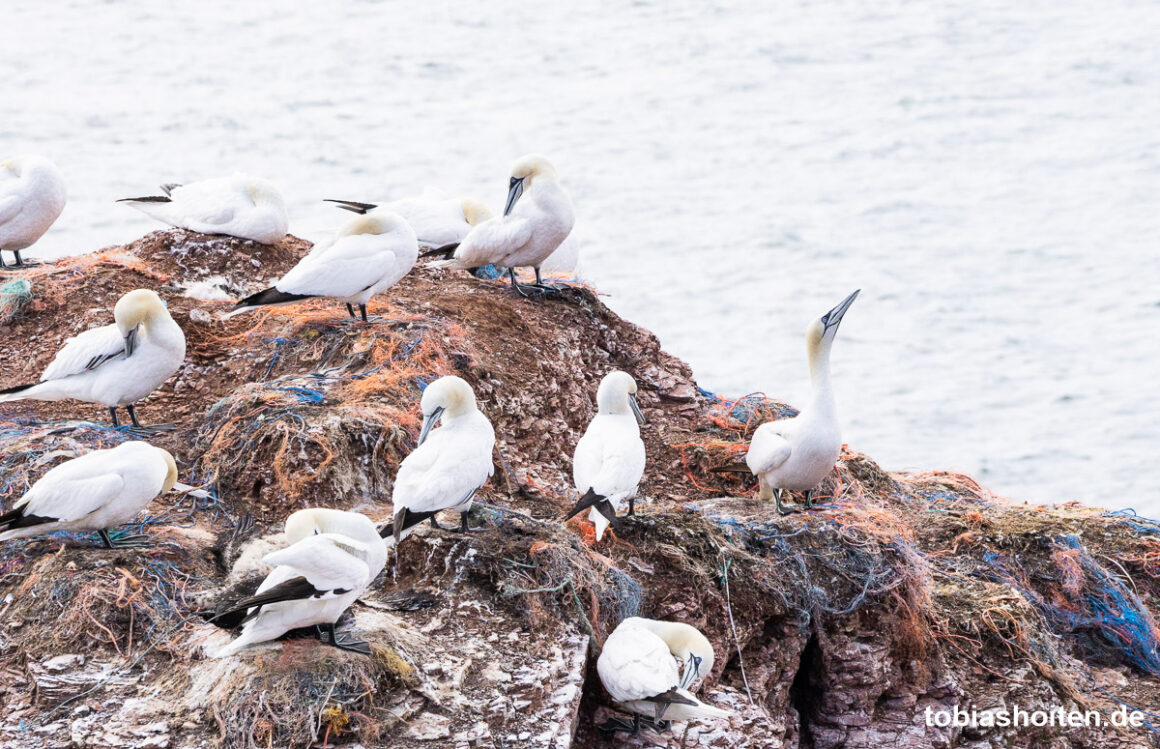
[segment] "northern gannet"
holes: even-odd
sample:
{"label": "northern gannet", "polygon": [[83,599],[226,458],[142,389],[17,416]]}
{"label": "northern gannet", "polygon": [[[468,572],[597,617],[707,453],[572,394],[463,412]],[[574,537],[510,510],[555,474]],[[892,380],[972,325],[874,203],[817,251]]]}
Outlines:
{"label": "northern gannet", "polygon": [[444,376],[430,383],[423,392],[421,404],[424,419],[417,448],[403,460],[397,475],[392,495],[394,518],[379,533],[385,538],[392,538],[397,545],[406,531],[425,520],[440,529],[435,515],[444,509],[460,512],[460,531],[469,531],[468,515],[474,494],[494,472],[492,454],[495,438],[493,427],[487,417],[478,410],[473,390],[467,382],[456,376]]}
{"label": "northern gannet", "polygon": [[106,548],[140,547],[146,536],[131,536],[115,540],[110,537],[109,530],[128,522],[157,496],[174,488],[178,474],[174,459],[169,452],[140,441],[129,441],[110,449],[95,450],[52,468],[29,489],[10,511],[0,515],[0,541],[63,531],[97,530]]}
{"label": "northern gannet", "polygon": [[576,488],[583,496],[564,519],[565,521],[589,507],[589,517],[596,526],[596,541],[601,540],[604,531],[615,518],[615,513],[627,499],[630,515],[634,514],[634,504],[638,485],[644,473],[646,458],[644,444],[640,436],[640,425],[645,421],[636,399],[637,384],[631,376],[621,371],[612,371],[603,378],[597,392],[598,410],[576,447],[573,462],[573,476]]}
{"label": "northern gannet", "polygon": [[343,209],[362,214],[381,211],[393,212],[403,217],[414,230],[420,247],[433,248],[461,242],[473,227],[493,217],[491,211],[482,202],[470,198],[453,196],[440,190],[429,188],[418,195],[380,204],[328,199]]}
{"label": "northern gannet", "polygon": [[267,244],[277,243],[287,234],[288,218],[282,195],[271,181],[238,173],[228,177],[208,179],[184,185],[173,184],[161,185],[165,195],[123,199],[118,201],[127,203],[153,218],[173,226],[201,233],[233,236]]}
{"label": "northern gannet", "polygon": [[66,204],[66,191],[63,178],[54,164],[43,156],[25,155],[0,163],[0,268],[6,267],[3,258],[3,250],[14,252],[16,267],[25,265],[20,253],[39,239],[57,219]]}
{"label": "northern gannet", "polygon": [[419,255],[415,233],[403,218],[391,212],[377,211],[366,215],[353,217],[342,226],[329,241],[315,248],[271,287],[239,301],[230,315],[260,306],[285,304],[316,297],[334,298],[346,305],[348,313],[354,318],[353,305],[358,305],[362,320],[368,321],[366,306],[371,298],[392,286],[410,271]]}
{"label": "northern gannet", "polygon": [[632,617],[621,622],[607,638],[597,662],[597,671],[604,688],[618,705],[635,716],[631,724],[614,718],[601,727],[605,730],[640,730],[642,717],[655,726],[662,720],[683,720],[727,717],[731,713],[699,701],[688,689],[699,675],[707,675],[713,667],[714,655],[711,644],[697,629],[687,624]]}
{"label": "northern gannet", "polygon": [[68,340],[42,374],[39,382],[0,390],[0,402],[28,399],[51,401],[73,399],[105,405],[109,410],[114,426],[119,426],[116,409],[125,405],[134,427],[141,428],[134,407],[136,402],[146,397],[175,373],[184,361],[186,341],[183,331],[170,315],[163,301],[151,290],[139,289],[124,294],[114,307],[114,324],[87,330]]}
{"label": "northern gannet", "polygon": [[508,194],[503,215],[480,223],[457,245],[450,245],[426,252],[422,255],[450,257],[449,265],[463,269],[471,269],[491,264],[508,268],[513,286],[522,296],[529,296],[526,286],[519,284],[515,277],[515,267],[533,267],[536,275],[535,289],[555,289],[542,283],[541,266],[569,235],[574,223],[574,213],[571,201],[557,181],[556,170],[546,158],[535,154],[521,157],[512,167]]}
{"label": "northern gannet", "polygon": [[754,432],[745,461],[750,471],[759,478],[760,498],[765,500],[775,497],[778,513],[788,514],[782,505],[782,491],[806,491],[806,508],[812,507],[811,491],[832,469],[840,454],[842,442],[830,374],[830,352],[842,317],[861,291],[857,290],[838,305],[809,325],[806,334],[808,356],[813,394],[810,404],[795,417],[763,424]]}
{"label": "northern gannet", "polygon": [[369,655],[372,648],[365,642],[336,634],[335,625],[345,611],[367,588],[386,564],[386,547],[373,522],[359,513],[320,508],[297,511],[287,518],[285,525],[287,547],[265,555],[264,562],[275,567],[260,585],[254,595],[229,605],[211,619],[225,629],[243,624],[242,633],[234,640],[214,653],[213,657],[227,657],[252,644],[276,639],[290,630],[317,625],[321,642],[347,650]]}

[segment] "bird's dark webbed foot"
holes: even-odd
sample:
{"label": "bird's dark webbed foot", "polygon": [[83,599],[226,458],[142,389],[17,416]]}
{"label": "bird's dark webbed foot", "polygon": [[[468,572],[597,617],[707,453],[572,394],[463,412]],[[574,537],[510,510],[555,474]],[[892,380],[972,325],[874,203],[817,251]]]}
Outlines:
{"label": "bird's dark webbed foot", "polygon": [[106,549],[123,549],[146,548],[153,546],[151,539],[146,535],[129,534],[123,535],[113,538],[107,530],[99,530],[98,533]]}
{"label": "bird's dark webbed foot", "polygon": [[798,509],[792,507],[788,508],[784,507],[782,502],[784,493],[784,491],[780,489],[774,490],[776,504],[776,508],[779,515],[785,516],[799,511]]}
{"label": "bird's dark webbed foot", "polygon": [[542,290],[547,293],[560,293],[572,288],[567,284],[558,284],[546,283],[542,280],[541,269],[537,267],[534,268],[536,279],[534,287]]}
{"label": "bird's dark webbed foot", "polygon": [[487,530],[485,527],[471,527],[469,520],[469,512],[463,512],[460,516],[460,525],[459,532],[463,533],[476,532],[483,532]]}
{"label": "bird's dark webbed foot", "polygon": [[436,529],[442,531],[450,531],[455,529],[453,528],[445,527],[439,524],[436,516],[437,515],[433,514],[428,518],[428,522]]}
{"label": "bird's dark webbed foot", "polygon": [[598,730],[606,734],[613,734],[617,732],[625,732],[634,735],[639,732],[642,723],[640,716],[635,716],[631,720],[625,717],[617,716],[612,716],[603,723],[597,726]]}
{"label": "bird's dark webbed foot", "polygon": [[530,298],[536,294],[534,285],[528,285],[520,284],[516,278],[515,269],[513,268],[509,268],[509,275],[512,287],[521,297]]}
{"label": "bird's dark webbed foot", "polygon": [[[20,268],[35,267],[43,264],[39,261],[31,260],[23,260],[19,251],[14,251],[15,262],[14,262],[13,267]],[[2,262],[0,262],[0,267],[3,267]]]}
{"label": "bird's dark webbed foot", "polygon": [[[131,419],[131,425],[130,430],[143,435],[150,435],[163,433],[175,430],[177,425],[171,424],[149,425],[142,425],[139,420],[133,404],[125,407]],[[115,408],[109,408],[114,421],[114,426],[118,426]]]}
{"label": "bird's dark webbed foot", "polygon": [[805,509],[811,509],[814,507],[813,496],[813,490],[812,489],[805,491],[804,498],[804,505]]}
{"label": "bird's dark webbed foot", "polygon": [[317,626],[319,634],[319,640],[325,644],[333,646],[339,649],[357,653],[368,656],[373,654],[370,644],[364,640],[360,640],[347,632],[340,633],[336,632],[335,623],[324,625]]}

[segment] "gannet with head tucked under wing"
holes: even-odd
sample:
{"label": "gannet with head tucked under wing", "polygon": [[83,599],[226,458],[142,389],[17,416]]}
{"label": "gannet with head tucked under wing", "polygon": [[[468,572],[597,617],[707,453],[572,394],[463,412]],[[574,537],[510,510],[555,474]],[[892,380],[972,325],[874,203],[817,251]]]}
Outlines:
{"label": "gannet with head tucked under wing", "polygon": [[415,232],[420,247],[433,248],[461,242],[474,226],[492,218],[492,212],[481,202],[471,198],[453,196],[441,190],[428,188],[418,195],[380,204],[328,199],[343,209],[362,214],[383,211],[396,213],[404,218]]}
{"label": "gannet with head tucked under wing", "polygon": [[183,185],[169,184],[162,186],[163,195],[122,199],[117,202],[127,203],[153,218],[173,226],[204,234],[233,236],[266,244],[275,244],[285,237],[288,227],[288,217],[282,195],[275,185],[267,180],[237,173],[228,177],[207,179]]}
{"label": "gannet with head tucked under wing", "polygon": [[62,212],[67,199],[64,181],[57,167],[46,158],[34,155],[23,155],[0,163],[0,268],[5,267],[2,251],[13,252],[17,268],[27,264],[21,257],[21,251],[35,243],[51,226]]}

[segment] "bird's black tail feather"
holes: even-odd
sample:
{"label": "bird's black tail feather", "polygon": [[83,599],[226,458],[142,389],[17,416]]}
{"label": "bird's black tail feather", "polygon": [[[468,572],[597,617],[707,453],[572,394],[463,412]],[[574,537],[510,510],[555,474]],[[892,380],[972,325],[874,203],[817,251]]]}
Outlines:
{"label": "bird's black tail feather", "polygon": [[380,537],[385,538],[393,537],[397,544],[401,537],[401,533],[436,515],[438,512],[413,512],[405,507],[400,513],[395,516],[395,520],[387,524],[379,531]]}
{"label": "bird's black tail feather", "polygon": [[572,509],[563,519],[564,523],[582,511],[600,503],[606,499],[604,496],[598,494],[590,487],[587,492],[581,497]]}
{"label": "bird's black tail feather", "polygon": [[714,473],[738,473],[751,474],[752,472],[748,466],[744,464],[729,464],[710,469]]}
{"label": "bird's black tail feather", "polygon": [[171,198],[167,195],[165,196],[148,196],[120,199],[115,202],[142,202],[163,203],[172,202]]}
{"label": "bird's black tail feather", "polygon": [[39,525],[54,522],[58,519],[40,516],[23,514],[23,510],[19,508],[0,514],[0,532]]}
{"label": "bird's black tail feather", "polygon": [[239,301],[234,308],[235,310],[248,307],[287,303],[311,298],[315,295],[303,294],[292,294],[280,291],[273,286]]}
{"label": "bird's black tail feather", "polygon": [[460,243],[456,242],[422,252],[419,257],[421,258],[441,256],[448,259],[453,256]]}
{"label": "bird's black tail feather", "polygon": [[16,386],[4,389],[0,389],[0,395],[12,394],[24,391],[32,387],[38,383],[31,383]]}
{"label": "bird's black tail feather", "polygon": [[378,207],[376,204],[365,203],[354,201],[335,199],[324,199],[324,202],[331,202],[337,204],[337,207],[360,214],[365,214]]}

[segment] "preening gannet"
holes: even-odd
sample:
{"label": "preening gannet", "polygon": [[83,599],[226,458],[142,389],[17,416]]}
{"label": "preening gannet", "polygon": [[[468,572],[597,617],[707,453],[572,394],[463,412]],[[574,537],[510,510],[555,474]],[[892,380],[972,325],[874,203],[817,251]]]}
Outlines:
{"label": "preening gannet", "polygon": [[601,728],[607,730],[639,730],[643,718],[655,726],[662,720],[682,720],[727,717],[731,713],[699,701],[688,689],[698,676],[708,675],[715,659],[712,646],[697,629],[687,624],[632,617],[621,622],[607,638],[597,662],[598,675],[605,689],[618,705],[635,716],[630,724],[613,718]]}
{"label": "preening gannet", "polygon": [[812,507],[811,491],[832,469],[840,454],[842,442],[830,374],[830,352],[842,317],[861,291],[856,290],[838,305],[808,326],[806,336],[813,395],[809,405],[795,417],[763,424],[754,432],[746,458],[746,463],[751,472],[759,478],[761,500],[775,498],[778,512],[785,515],[788,511],[781,506],[783,490],[806,492],[806,508]]}
{"label": "preening gannet", "polygon": [[39,239],[57,219],[66,204],[66,191],[63,178],[53,163],[44,157],[33,155],[25,155],[0,163],[0,268],[6,267],[3,258],[3,250],[14,253],[16,266],[25,265],[20,253]]}
{"label": "preening gannet", "polygon": [[537,276],[533,288],[554,290],[542,282],[541,265],[556,250],[569,234],[574,224],[574,213],[571,201],[557,181],[556,170],[546,158],[535,154],[521,157],[513,166],[503,215],[486,221],[473,228],[458,245],[450,245],[426,252],[422,255],[450,257],[450,265],[464,270],[493,264],[509,269],[513,286],[522,296],[529,296],[528,287],[516,282],[515,267],[533,267]]}
{"label": "preening gannet", "polygon": [[357,304],[363,321],[368,321],[366,306],[371,298],[392,286],[410,271],[419,255],[415,233],[403,218],[391,212],[376,211],[367,215],[354,217],[345,223],[326,244],[315,248],[271,287],[239,301],[230,315],[263,305],[285,304],[316,297],[334,298],[346,305],[349,315],[354,318],[353,305]]}
{"label": "preening gannet", "polygon": [[118,201],[127,203],[153,218],[173,226],[201,233],[225,235],[248,239],[265,244],[277,243],[285,237],[288,227],[288,217],[281,193],[271,181],[238,173],[228,177],[208,179],[184,185],[170,184],[161,186],[165,195],[123,199]]}
{"label": "preening gannet", "polygon": [[141,428],[133,404],[147,396],[172,376],[182,364],[185,354],[185,336],[158,295],[151,290],[139,289],[124,294],[114,307],[114,324],[87,330],[68,340],[42,374],[39,382],[0,390],[0,402],[28,399],[55,401],[69,398],[104,405],[108,408],[114,426],[119,426],[116,408],[126,406],[134,427]]}
{"label": "preening gannet", "polygon": [[468,515],[474,494],[494,472],[492,454],[495,438],[493,427],[487,417],[478,410],[473,390],[468,383],[456,376],[444,376],[428,384],[420,401],[424,419],[417,448],[400,464],[392,496],[394,519],[379,532],[385,538],[393,538],[396,545],[408,530],[425,520],[440,529],[435,515],[444,509],[460,512],[460,531],[469,531]]}
{"label": "preening gannet", "polygon": [[0,514],[0,541],[63,531],[97,530],[106,548],[124,548],[144,545],[145,536],[133,536],[112,540],[108,530],[128,522],[157,496],[174,488],[178,474],[174,459],[169,452],[140,441],[129,441],[110,449],[96,450],[56,466],[43,475],[9,512]]}
{"label": "preening gannet", "polygon": [[317,625],[321,641],[345,650],[371,654],[368,643],[335,633],[335,625],[345,611],[367,588],[386,564],[386,547],[372,522],[359,513],[320,508],[297,511],[286,520],[285,535],[289,546],[266,555],[262,561],[275,567],[258,588],[255,595],[229,605],[213,617],[212,621],[227,629],[243,624],[242,634],[214,654],[214,658],[231,655],[252,644],[276,639],[290,630]]}
{"label": "preening gannet", "polygon": [[403,217],[415,232],[420,247],[433,248],[461,242],[474,226],[492,218],[492,214],[485,204],[471,198],[457,197],[436,189],[428,188],[418,195],[380,204],[328,199],[343,209],[362,214],[381,211],[393,212]]}
{"label": "preening gannet", "polygon": [[565,521],[589,507],[589,517],[596,526],[596,541],[601,540],[604,531],[615,518],[615,513],[627,499],[630,515],[634,514],[634,503],[638,485],[643,475],[646,460],[644,444],[640,436],[640,425],[645,422],[636,399],[637,384],[631,376],[621,371],[612,371],[604,377],[598,389],[597,397],[598,411],[574,450],[573,475],[576,488],[583,496],[564,519]]}

